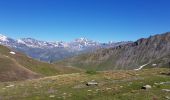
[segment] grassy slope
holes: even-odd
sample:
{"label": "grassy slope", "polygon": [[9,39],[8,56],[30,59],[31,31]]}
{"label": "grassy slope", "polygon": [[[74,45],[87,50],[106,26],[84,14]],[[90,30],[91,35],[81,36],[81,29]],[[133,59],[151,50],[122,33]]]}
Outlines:
{"label": "grassy slope", "polygon": [[[170,80],[170,76],[159,74],[161,73],[165,73],[169,72],[169,69],[163,68],[161,69],[151,69],[147,70],[147,69],[139,71],[112,71],[98,72],[98,73],[94,75],[90,75],[85,73],[78,73],[61,75],[50,77],[25,81],[15,82],[0,83],[0,93],[1,99],[6,100],[14,100],[12,99],[21,100],[75,100],[166,100],[167,97],[170,96],[170,92],[166,92],[161,90],[164,89],[170,89],[170,84],[159,84],[161,82],[169,82]],[[89,87],[85,85],[85,81],[96,80],[99,84],[100,85],[96,86]],[[142,91],[141,86],[148,84],[152,86],[152,88],[147,90],[143,90]],[[15,85],[11,87],[6,87],[10,85]]]}
{"label": "grassy slope", "polygon": [[59,65],[68,66],[73,66],[79,68],[86,69],[87,71],[87,69],[103,71],[101,70],[111,70],[120,69],[122,68],[117,68],[113,66],[115,64],[116,58],[114,55],[109,55],[109,57],[101,60],[98,59],[101,57],[103,57],[101,56],[106,54],[102,52],[103,53],[93,52],[95,53],[90,53],[84,54],[77,56],[71,58],[65,59],[61,61],[56,62],[55,64]]}
{"label": "grassy slope", "polygon": [[5,47],[0,45],[0,81],[7,81],[18,80],[30,78],[35,78],[41,76],[47,76],[61,74],[66,73],[70,73],[77,72],[78,70],[73,68],[69,68],[62,66],[62,67],[51,64],[38,61],[28,57],[25,55],[21,53],[17,52],[15,53],[17,54],[13,55],[9,53],[11,50]]}
{"label": "grassy slope", "polygon": [[[165,68],[170,68],[170,64],[169,58],[170,60],[170,55],[165,55],[167,56],[164,56],[160,58],[153,61],[151,61],[153,62],[144,67],[145,68],[150,68],[159,67],[160,65]],[[158,64],[156,66],[152,66],[152,64]],[[167,63],[168,61],[169,63]]]}
{"label": "grassy slope", "polygon": [[[125,68],[129,69],[128,66],[124,68],[119,67],[115,67],[115,62],[117,57],[116,57],[113,55],[109,55],[109,57],[108,58],[103,60],[97,60],[99,61],[95,60],[101,57],[101,55],[98,55],[91,53],[92,54],[88,53],[90,54],[85,54],[77,56],[70,58],[60,61],[54,64],[66,66],[73,66],[75,67],[84,69],[89,70],[91,69],[92,70],[104,71],[105,70],[114,70],[127,69]],[[162,67],[170,67],[170,64],[166,63],[169,62],[170,56],[170,55],[165,55],[167,56],[164,56],[158,59],[156,59],[151,62],[146,66],[143,68],[152,68],[157,67],[155,68]],[[157,66],[152,66],[152,64],[157,64]],[[94,63],[93,61],[94,59]]]}
{"label": "grassy slope", "polygon": [[1,54],[0,61],[0,81],[14,81],[18,80],[27,79],[39,77],[39,75],[19,65],[11,59],[10,59],[7,57],[2,57],[2,56]]}

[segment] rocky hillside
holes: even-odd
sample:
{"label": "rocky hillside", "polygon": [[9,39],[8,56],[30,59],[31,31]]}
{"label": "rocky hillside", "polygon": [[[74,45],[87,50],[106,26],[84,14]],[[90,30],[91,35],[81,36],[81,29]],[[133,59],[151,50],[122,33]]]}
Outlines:
{"label": "rocky hillside", "polygon": [[63,66],[59,66],[52,64],[50,64],[38,61],[28,57],[25,55],[19,52],[12,51],[12,50],[8,48],[1,45],[0,46],[0,81],[12,81],[28,79],[36,78],[41,77],[55,75],[59,74],[68,73],[78,72],[80,71],[74,68],[69,67],[69,68]]}
{"label": "rocky hillside", "polygon": [[150,65],[150,67],[165,67],[169,66],[170,59],[169,61],[170,55],[170,32],[168,32],[163,34],[152,36],[151,36],[148,38],[142,38],[136,41],[137,42],[130,43],[123,45],[118,46],[113,48],[106,49],[102,49],[92,53],[86,54],[82,54],[84,55],[74,57],[60,62],[56,62],[59,64],[63,64],[65,65],[78,67],[88,69],[106,70],[113,69],[138,69],[138,68]]}

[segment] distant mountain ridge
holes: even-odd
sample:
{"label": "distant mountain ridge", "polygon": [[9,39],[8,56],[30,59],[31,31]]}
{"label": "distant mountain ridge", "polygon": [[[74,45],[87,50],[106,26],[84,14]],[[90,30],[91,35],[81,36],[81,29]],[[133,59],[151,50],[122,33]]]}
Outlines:
{"label": "distant mountain ridge", "polygon": [[37,59],[41,61],[52,62],[60,60],[74,56],[79,54],[91,52],[101,48],[108,48],[113,47],[124,44],[128,43],[131,41],[127,42],[117,42],[101,43],[91,40],[84,38],[79,38],[74,40],[70,42],[65,42],[61,41],[57,42],[52,42],[42,41],[31,38],[24,38],[16,40],[5,36],[4,35],[0,35],[0,44],[3,45],[7,46],[11,48],[22,52],[27,54],[29,56],[33,58]]}
{"label": "distant mountain ridge", "polygon": [[97,50],[96,52],[85,54],[70,58],[60,62],[56,62],[59,64],[63,64],[66,66],[73,66],[82,68],[87,69],[103,70],[120,69],[137,69],[145,65],[145,67],[170,67],[170,32],[165,33],[161,34],[151,36],[148,38],[142,38],[136,41],[135,42],[117,46],[112,48],[104,49]]}

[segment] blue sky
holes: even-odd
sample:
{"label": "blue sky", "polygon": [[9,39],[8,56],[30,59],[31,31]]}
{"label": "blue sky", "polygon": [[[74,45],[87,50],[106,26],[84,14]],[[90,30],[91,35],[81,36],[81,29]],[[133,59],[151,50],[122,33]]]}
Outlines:
{"label": "blue sky", "polygon": [[170,0],[0,0],[0,33],[1,33],[10,37],[15,38],[30,37],[41,40],[53,41],[57,41],[61,40],[66,41],[70,41],[76,38],[83,37],[102,42],[106,42],[111,40],[114,41],[118,41],[137,40],[138,38],[145,37],[159,33],[170,31],[170,10],[169,3],[170,5]]}

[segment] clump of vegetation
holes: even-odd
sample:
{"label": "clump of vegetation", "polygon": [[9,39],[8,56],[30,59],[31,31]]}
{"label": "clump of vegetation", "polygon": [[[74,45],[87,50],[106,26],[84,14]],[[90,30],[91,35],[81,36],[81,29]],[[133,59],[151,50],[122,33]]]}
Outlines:
{"label": "clump of vegetation", "polygon": [[92,75],[96,74],[98,73],[94,70],[87,70],[86,73]]}

